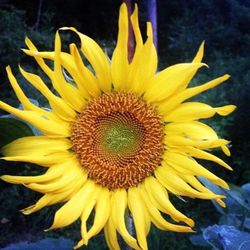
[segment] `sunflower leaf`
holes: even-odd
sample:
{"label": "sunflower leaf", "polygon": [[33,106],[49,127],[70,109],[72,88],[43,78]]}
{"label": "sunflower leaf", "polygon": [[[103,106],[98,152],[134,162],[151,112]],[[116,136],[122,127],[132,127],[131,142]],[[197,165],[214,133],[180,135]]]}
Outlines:
{"label": "sunflower leaf", "polygon": [[214,205],[219,212],[224,215],[229,213],[237,215],[242,215],[244,212],[244,210],[250,210],[250,184],[246,184],[241,187],[231,184],[229,184],[230,190],[226,190],[212,183],[207,179],[203,177],[199,177],[199,180],[208,188],[213,192],[217,194],[225,195],[226,199],[224,200],[226,204],[226,208],[224,209],[218,205],[215,201],[212,201]]}
{"label": "sunflower leaf", "polygon": [[13,118],[7,117],[0,117],[0,147],[1,147],[7,144],[16,139],[21,137],[30,136],[34,135],[31,128],[25,123],[19,120]]}
{"label": "sunflower leaf", "polygon": [[70,250],[72,249],[74,244],[73,241],[60,237],[59,239],[55,239],[51,238],[44,239],[34,243],[25,242],[15,243],[17,244],[12,244],[2,249],[3,250],[19,250],[23,249],[28,250],[42,250],[46,249],[55,250]]}
{"label": "sunflower leaf", "polygon": [[212,225],[214,226],[207,227],[203,232],[203,236],[206,241],[213,247],[213,249],[235,250],[245,250],[250,249],[250,234],[248,233],[237,230],[236,228],[232,226],[221,225]]}
{"label": "sunflower leaf", "polygon": [[[225,195],[224,189],[223,189],[209,181],[207,178],[200,176],[197,178],[202,182],[204,186],[211,190],[213,193],[218,194]],[[212,200],[212,202],[215,207],[218,211],[220,213],[223,215],[227,214],[226,213],[225,209],[220,206],[216,201]]]}
{"label": "sunflower leaf", "polygon": [[[250,210],[250,200],[248,196],[249,194],[242,188],[232,184],[230,184],[230,189],[229,191],[225,190],[226,194],[228,195],[237,202],[244,208],[248,210]],[[246,185],[243,186],[247,187]],[[246,189],[247,191],[247,188]]]}

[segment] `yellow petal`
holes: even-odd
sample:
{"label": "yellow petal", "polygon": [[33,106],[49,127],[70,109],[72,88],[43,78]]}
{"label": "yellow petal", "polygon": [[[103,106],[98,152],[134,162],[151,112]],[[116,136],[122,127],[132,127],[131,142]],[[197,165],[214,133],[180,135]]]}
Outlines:
{"label": "yellow petal", "polygon": [[60,29],[63,30],[71,30],[75,32],[79,37],[81,41],[81,49],[83,53],[86,58],[90,63],[94,70],[95,71],[98,83],[100,89],[105,92],[109,92],[111,89],[111,79],[110,64],[108,58],[99,46],[94,40],[83,34],[77,31],[75,28],[71,27],[64,27]]}
{"label": "yellow petal", "polygon": [[68,189],[70,184],[77,182],[80,178],[84,180],[87,180],[87,174],[82,171],[81,171],[79,175],[78,174],[76,171],[69,171],[68,169],[67,175],[63,175],[63,176],[57,179],[47,183],[32,183],[25,186],[28,188],[34,190],[41,193],[50,193],[61,192],[66,189]]}
{"label": "yellow petal", "polygon": [[49,138],[45,136],[27,136],[29,137],[24,137],[17,139],[3,147],[2,149],[2,153],[6,156],[11,156],[15,155],[24,156],[29,156],[31,157],[35,155],[48,155],[48,154],[57,152],[64,151],[72,147],[72,146],[71,142],[67,139],[63,139]]}
{"label": "yellow petal", "polygon": [[186,122],[170,123],[165,126],[165,134],[168,135],[164,138],[164,142],[169,146],[193,146],[202,149],[221,147],[222,149],[230,142],[226,140],[222,139],[218,139],[216,132],[209,126],[197,121],[189,121],[191,122]]}
{"label": "yellow petal", "polygon": [[205,66],[205,64],[201,63],[181,63],[183,64],[178,64],[171,66],[160,72],[151,80],[150,79],[150,84],[144,96],[145,99],[149,102],[156,102],[161,101],[166,98],[175,93],[175,91],[179,88],[188,84],[191,79],[190,78],[190,74],[192,74],[192,72],[196,71],[203,66]]}
{"label": "yellow petal", "polygon": [[156,207],[154,207],[149,198],[147,193],[140,189],[141,198],[143,199],[145,206],[146,206],[149,213],[152,221],[155,225],[158,228],[162,230],[168,230],[178,232],[192,232],[193,230],[189,227],[178,225],[173,224],[166,221],[162,216]]}
{"label": "yellow petal", "polygon": [[71,44],[70,47],[70,51],[74,59],[75,65],[76,63],[77,72],[79,76],[80,80],[78,82],[78,86],[81,91],[83,89],[85,93],[85,89],[90,95],[95,97],[100,95],[100,88],[98,87],[98,83],[96,78],[90,70],[85,66],[78,50],[75,44]]}
{"label": "yellow petal", "polygon": [[135,2],[135,5],[134,10],[130,18],[131,20],[132,27],[134,32],[136,44],[135,54],[142,48],[143,44],[143,42],[140,30],[138,18],[138,6]]}
{"label": "yellow petal", "polygon": [[8,66],[6,69],[8,77],[13,89],[14,90],[17,97],[21,103],[24,109],[33,111],[40,112],[43,114],[49,115],[48,114],[51,112],[48,112],[38,107],[31,102],[26,96],[20,87],[17,81],[12,72],[11,68]]}
{"label": "yellow petal", "polygon": [[158,205],[161,211],[162,211],[168,214],[174,219],[178,222],[182,221],[186,223],[191,227],[195,226],[194,225],[194,220],[190,219],[183,214],[174,207],[170,201],[168,197],[168,194],[165,188],[153,177],[149,177],[145,179],[145,187],[150,198],[151,198],[151,203],[153,198],[154,199]]}
{"label": "yellow petal", "polygon": [[226,74],[226,75],[219,77],[200,86],[189,88],[183,91],[177,93],[165,101],[164,101],[158,105],[160,106],[158,107],[159,111],[163,116],[167,114],[177,106],[184,101],[209,89],[213,88],[218,85],[227,80],[230,76]]}
{"label": "yellow petal", "polygon": [[39,199],[37,203],[33,205],[21,210],[22,213],[26,215],[28,215],[37,211],[49,205],[52,205],[53,202],[58,203],[56,202],[60,202],[63,198],[64,200],[65,195],[64,193],[59,195],[50,194],[46,194],[42,196],[43,197]]}
{"label": "yellow petal", "polygon": [[129,210],[130,210],[133,217],[137,238],[140,246],[143,250],[147,250],[148,249],[147,242],[147,238],[146,240],[148,228],[148,222],[149,224],[148,218],[145,213],[146,208],[138,192],[138,191],[137,187],[133,188],[133,187],[128,189],[128,202]]}
{"label": "yellow petal", "polygon": [[[203,41],[200,46],[198,51],[195,57],[192,62],[193,63],[201,63],[203,58],[204,52],[204,43],[205,45],[204,41]],[[179,86],[177,90],[179,93],[179,91],[183,91],[187,86],[189,83],[189,81],[194,77],[198,70],[199,69],[195,69],[189,73],[188,78],[189,80],[185,82],[187,83],[186,84]]]}
{"label": "yellow petal", "polygon": [[21,74],[38,90],[45,96],[54,112],[62,119],[68,121],[73,121],[75,118],[76,114],[75,112],[64,100],[57,96],[52,93],[40,77],[34,74],[28,72],[19,67]]}
{"label": "yellow petal", "polygon": [[192,62],[195,63],[200,63],[202,61],[204,53],[204,49],[205,41],[203,41],[200,46],[197,53]]}
{"label": "yellow petal", "polygon": [[205,187],[199,182],[195,176],[191,175],[189,175],[183,174],[182,177],[184,180],[198,190],[198,191],[208,193],[213,193],[212,191]]}
{"label": "yellow petal", "polygon": [[[72,73],[71,76],[74,77],[74,73],[76,72],[76,69],[73,58],[70,54],[63,52],[61,52],[60,55],[60,60],[63,67],[64,68],[70,73]],[[27,55],[35,57],[39,57],[43,59],[49,59],[53,61],[55,60],[55,52],[53,51],[47,51],[43,52],[34,50],[24,50],[24,51]]]}
{"label": "yellow petal", "polygon": [[107,221],[110,215],[110,191],[106,188],[102,188],[99,195],[98,196],[96,205],[95,210],[95,214],[93,226],[90,229],[87,234],[87,238],[89,238],[89,239],[100,232],[103,228]]}
{"label": "yellow petal", "polygon": [[75,194],[79,189],[82,185],[82,181],[79,181],[73,185],[72,188],[60,193],[50,193],[46,194],[35,204],[26,208],[21,210],[22,213],[26,215],[33,213],[43,208],[43,207],[52,205],[57,203],[66,201],[72,197],[72,194]]}
{"label": "yellow petal", "polygon": [[[83,245],[87,245],[88,243],[88,241],[92,236],[88,234],[87,229],[87,221],[98,200],[101,196],[102,187],[98,185],[96,185],[95,190],[91,197],[85,205],[83,209],[83,211],[81,215],[81,234],[82,238],[77,244],[74,248],[75,250]],[[96,217],[97,216],[97,212],[96,211],[94,222],[94,224],[90,230],[92,230],[91,234],[94,233],[97,228],[100,222],[98,222]],[[106,210],[104,211],[99,211],[98,213],[104,212],[104,214]],[[105,206],[107,204],[101,204]],[[101,221],[103,221],[103,218],[101,218]],[[104,195],[104,197],[105,197],[107,198],[108,197]],[[106,219],[105,214],[104,217],[105,217],[104,220]],[[99,218],[98,219],[100,219],[99,214],[98,216]]]}
{"label": "yellow petal", "polygon": [[[83,96],[86,98],[89,96],[85,88],[83,88],[82,81],[83,83],[83,79],[81,78],[79,73],[80,73],[75,62],[75,60],[74,55],[63,52],[61,52],[60,55],[60,60],[64,70],[65,68],[70,75],[70,76],[74,81],[79,88],[82,96]],[[44,59],[49,59],[53,61],[55,60],[55,52],[40,52],[28,50],[24,50],[27,55],[40,57]]]}
{"label": "yellow petal", "polygon": [[104,231],[105,239],[110,250],[120,250],[120,247],[118,242],[117,237],[116,231],[111,219],[111,217],[106,224],[104,228]]}
{"label": "yellow petal", "polygon": [[[199,191],[207,193],[213,193],[213,192],[205,187],[199,182],[195,176],[187,175],[182,175],[182,178],[191,185]],[[223,207],[225,207],[225,203],[220,199],[215,199],[215,201]]]}
{"label": "yellow petal", "polygon": [[59,167],[57,166],[53,167],[51,167],[45,174],[36,176],[18,176],[4,175],[0,177],[3,180],[10,183],[17,184],[22,184],[35,183],[33,182],[39,183],[51,181],[55,179],[60,177],[63,173]]}
{"label": "yellow petal", "polygon": [[188,196],[188,197],[204,199],[210,199],[221,198],[222,196],[209,193],[205,193],[199,192],[190,186],[181,178],[176,174],[169,171],[168,172],[169,168],[163,167],[158,167],[156,171],[155,170],[155,175],[161,184],[167,188],[170,191],[177,195]]}
{"label": "yellow petal", "polygon": [[128,245],[134,249],[139,249],[135,238],[132,237],[128,231],[126,226],[124,217],[129,215],[127,213],[126,215],[127,201],[127,191],[124,189],[117,189],[112,192],[111,204],[112,210],[111,214],[112,220],[112,221],[115,227],[120,234]]}
{"label": "yellow petal", "polygon": [[228,156],[231,156],[231,153],[227,145],[222,145],[221,148],[224,153]]}
{"label": "yellow petal", "polygon": [[127,89],[132,92],[141,95],[146,90],[147,86],[146,81],[147,81],[153,77],[156,71],[157,67],[157,62],[158,62],[156,49],[155,48],[153,40],[152,28],[151,23],[147,23],[148,30],[148,37],[146,42],[140,50],[134,57],[131,63],[129,68],[129,72],[127,82]]}
{"label": "yellow petal", "polygon": [[164,143],[169,147],[191,146],[196,147],[202,149],[207,149],[221,147],[224,145],[226,145],[231,142],[224,139],[205,140],[193,140],[195,139],[186,138],[185,135],[172,135],[170,134],[164,138]]}
{"label": "yellow petal", "polygon": [[78,89],[74,86],[66,81],[64,76],[63,75],[61,60],[61,55],[60,57],[61,51],[61,42],[58,30],[56,33],[55,40],[55,54],[54,67],[53,76],[51,79],[52,83],[54,87],[63,99],[75,110],[79,112],[81,112],[83,108],[85,102],[84,97],[86,96],[81,96],[81,95]]}
{"label": "yellow petal", "polygon": [[[61,192],[70,188],[71,188],[70,184],[76,183],[80,178],[83,183],[87,180],[87,174],[83,168],[81,166],[77,158],[72,158],[62,163],[57,165],[58,168],[60,168],[61,172],[65,174],[61,174],[61,177],[51,181],[43,183],[32,183],[25,186],[27,187],[34,190],[38,192],[45,193],[52,192],[56,193],[57,192]],[[67,173],[66,175],[65,172]]]}
{"label": "yellow petal", "polygon": [[234,105],[228,105],[224,106],[215,108],[216,112],[220,115],[222,116],[226,116],[232,113],[236,108],[236,106]]}
{"label": "yellow petal", "polygon": [[56,212],[53,224],[48,230],[52,229],[64,227],[71,224],[72,223],[79,218],[83,210],[85,205],[91,197],[92,195],[95,191],[95,183],[92,181],[88,180],[82,188],[64,205]]}
{"label": "yellow petal", "polygon": [[209,105],[203,103],[195,102],[186,102],[188,103],[183,103],[169,113],[164,116],[164,121],[169,122],[180,122],[196,120],[211,117],[215,115],[215,113],[225,116],[229,114],[235,110],[236,106],[232,105],[227,105],[222,107],[214,108]]}
{"label": "yellow petal", "polygon": [[[212,173],[194,160],[194,159],[187,157],[184,155],[173,152],[167,152],[164,157],[165,157],[165,161],[168,165],[172,167],[179,172],[188,174],[204,176],[210,180],[214,183],[224,188],[228,189],[228,184],[224,181]],[[162,167],[161,169],[160,167],[160,171],[163,171]]]}
{"label": "yellow petal", "polygon": [[84,209],[81,216],[81,234],[82,238],[77,244],[74,248],[75,250],[83,245],[87,245],[88,243],[89,238],[87,236],[87,221],[92,211],[93,210],[96,203],[96,196],[98,195],[96,195],[90,199],[84,208]]}
{"label": "yellow petal", "polygon": [[55,71],[54,71],[44,62],[43,58],[39,56],[39,54],[34,53],[39,51],[37,51],[37,49],[31,41],[27,38],[25,40],[26,44],[28,47],[32,52],[28,50],[23,50],[25,53],[29,55],[34,57],[38,64],[45,73],[50,79],[53,85],[53,86],[59,94],[67,103],[71,108],[75,110],[80,111],[84,103],[84,99],[81,96],[79,91],[72,85],[66,82],[62,74],[62,71],[60,57],[60,40],[58,34],[56,34],[55,43],[55,54],[57,55],[55,58]]}
{"label": "yellow petal", "polygon": [[165,126],[165,128],[166,134],[177,135],[181,135],[187,138],[195,140],[214,140],[218,139],[218,137],[215,131],[209,126],[203,123],[196,121],[190,121],[190,122],[170,123]]}
{"label": "yellow petal", "polygon": [[14,161],[27,162],[34,163],[41,166],[50,167],[55,164],[58,164],[71,158],[74,156],[71,152],[66,151],[62,152],[57,152],[46,155],[35,155],[29,156],[31,155],[19,156],[15,155],[15,153],[14,151],[12,156],[9,156],[3,157],[0,159],[3,159],[7,161]]}
{"label": "yellow petal", "polygon": [[60,123],[54,120],[52,120],[46,119],[34,111],[23,111],[13,107],[1,101],[0,102],[0,108],[13,115],[18,117],[23,120],[30,123],[44,134],[49,136],[53,136],[66,137],[70,136],[70,132],[69,125],[64,123]]}
{"label": "yellow petal", "polygon": [[[53,77],[53,72],[51,68],[45,63],[43,59],[34,55],[32,55],[38,64],[41,68],[51,80]],[[25,42],[28,48],[33,51],[38,51],[34,44],[32,42],[27,36],[25,39]],[[25,53],[29,51],[28,50],[23,49],[24,54]],[[29,55],[28,53],[27,55]]]}
{"label": "yellow petal", "polygon": [[128,57],[128,13],[127,8],[125,3],[123,3],[120,8],[119,21],[119,30],[118,35],[117,44],[112,56],[111,65],[112,82],[114,86],[114,89],[118,91],[123,91],[127,83],[128,71],[128,64],[129,66]]}
{"label": "yellow petal", "polygon": [[194,147],[187,147],[183,148],[182,146],[181,151],[184,151],[193,157],[200,159],[203,159],[215,162],[220,165],[230,170],[232,170],[232,169],[229,165],[219,158],[207,152]]}

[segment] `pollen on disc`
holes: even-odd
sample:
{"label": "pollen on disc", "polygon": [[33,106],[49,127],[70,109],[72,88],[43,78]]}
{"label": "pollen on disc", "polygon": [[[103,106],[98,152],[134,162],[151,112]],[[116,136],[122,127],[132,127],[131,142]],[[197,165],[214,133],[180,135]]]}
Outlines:
{"label": "pollen on disc", "polygon": [[123,188],[127,188],[138,185],[147,177],[153,174],[154,169],[160,164],[164,148],[163,142],[164,132],[163,130],[164,126],[161,118],[158,114],[154,107],[147,103],[141,98],[133,94],[127,93],[111,92],[113,93],[104,94],[88,102],[84,109],[72,124],[71,128],[72,132],[71,139],[73,144],[73,148],[82,166],[87,170],[89,177],[99,184],[110,189]]}

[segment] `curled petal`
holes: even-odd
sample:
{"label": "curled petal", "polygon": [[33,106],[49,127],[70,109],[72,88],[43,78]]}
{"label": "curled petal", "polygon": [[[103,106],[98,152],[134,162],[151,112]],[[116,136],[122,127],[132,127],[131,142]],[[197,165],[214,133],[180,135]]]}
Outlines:
{"label": "curled petal", "polygon": [[112,192],[111,204],[112,210],[111,216],[113,224],[117,230],[123,238],[126,243],[134,249],[139,249],[135,238],[132,237],[128,231],[125,222],[125,216],[129,216],[126,214],[127,202],[127,191],[122,189],[117,189]]}
{"label": "curled petal", "polygon": [[64,123],[61,123],[55,120],[44,117],[40,114],[34,111],[23,111],[13,107],[1,101],[0,102],[0,108],[11,114],[20,118],[21,119],[30,123],[39,130],[46,135],[54,137],[58,136],[59,137],[66,137],[70,136],[70,132],[69,125]]}
{"label": "curled petal", "polygon": [[120,250],[120,247],[118,242],[116,230],[111,219],[111,217],[106,224],[104,228],[104,233],[107,244],[110,250]]}
{"label": "curled petal", "polygon": [[164,120],[167,122],[183,122],[201,119],[213,117],[217,112],[220,115],[224,116],[228,115],[235,110],[236,106],[232,105],[228,105],[220,107],[214,108],[209,105],[203,103],[195,102],[188,102],[186,103],[180,104],[179,106],[165,116],[164,115]]}
{"label": "curled petal", "polygon": [[187,224],[192,227],[194,226],[194,222],[193,220],[188,218],[183,214],[176,209],[172,204],[169,199],[168,196],[166,189],[154,178],[150,177],[145,180],[145,187],[148,194],[151,199],[152,204],[155,200],[155,204],[158,206],[159,210],[160,210],[168,214],[175,220],[178,222],[183,221]]}
{"label": "curled petal", "polygon": [[[149,102],[158,102],[163,100],[175,93],[176,90],[184,85],[186,85],[191,80],[190,78],[190,74],[194,71],[196,71],[203,66],[205,66],[205,64],[201,63],[184,63],[182,64],[178,64],[167,68],[157,74],[154,78],[150,80],[150,84],[148,87],[147,91],[144,96],[145,99]],[[162,109],[166,106],[164,105],[163,105]]]}
{"label": "curled petal", "polygon": [[200,175],[205,177],[212,181],[214,183],[226,189],[230,189],[227,183],[203,167],[193,159],[185,156],[185,155],[180,154],[173,152],[168,152],[166,155],[165,162],[163,162],[163,166],[166,162],[166,164],[171,166],[178,171],[181,172],[189,174]]}
{"label": "curled petal", "polygon": [[83,53],[86,58],[90,63],[94,70],[96,74],[98,85],[101,90],[105,92],[109,92],[111,89],[111,80],[110,63],[108,58],[97,43],[94,40],[87,36],[77,31],[75,28],[71,27],[64,27],[59,30],[70,30],[75,32],[79,37],[81,41],[81,49]]}
{"label": "curled petal", "polygon": [[79,218],[83,210],[85,205],[96,190],[95,191],[95,186],[93,182],[89,180],[88,180],[82,188],[64,205],[56,212],[53,224],[48,230],[64,227],[71,224],[72,223]]}
{"label": "curled petal", "polygon": [[226,75],[219,77],[204,84],[199,86],[186,89],[183,91],[179,92],[166,100],[159,104],[159,112],[164,116],[167,114],[181,103],[186,100],[207,90],[213,88],[218,85],[230,78],[230,76],[226,74]]}
{"label": "curled petal", "polygon": [[147,240],[148,239],[146,239],[150,224],[149,216],[148,216],[145,205],[142,201],[138,188],[129,188],[128,193],[128,205],[132,215],[135,227],[137,238],[141,248],[144,250],[148,250]]}
{"label": "curled petal", "polygon": [[93,225],[90,229],[87,234],[87,237],[90,238],[99,233],[102,229],[106,223],[110,215],[110,192],[108,189],[104,188],[102,188],[98,197],[95,209],[95,216]]}
{"label": "curled petal", "polygon": [[149,214],[152,221],[155,225],[157,227],[160,229],[164,230],[168,230],[178,232],[193,232],[193,230],[189,227],[178,225],[173,224],[166,221],[162,216],[159,211],[156,207],[154,207],[149,198],[147,193],[143,192],[141,192],[140,195],[142,200],[143,200]]}

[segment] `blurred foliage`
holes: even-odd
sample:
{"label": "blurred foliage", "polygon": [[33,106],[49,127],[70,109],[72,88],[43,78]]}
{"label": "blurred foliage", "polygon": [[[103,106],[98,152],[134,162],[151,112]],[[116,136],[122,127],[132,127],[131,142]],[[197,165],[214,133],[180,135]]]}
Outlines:
{"label": "blurred foliage", "polygon": [[[209,69],[205,68],[201,69],[191,84],[196,85],[226,73],[233,76],[226,83],[193,99],[216,106],[232,103],[237,105],[238,109],[232,116],[224,118],[215,117],[215,119],[206,121],[222,136],[232,141],[232,158],[226,159],[219,151],[215,153],[227,161],[236,170],[232,173],[206,162],[204,164],[222,177],[239,186],[250,181],[250,170],[248,160],[250,149],[250,118],[249,114],[250,86],[250,62],[249,58],[250,50],[250,2],[242,0],[213,0],[209,1],[183,0],[170,1],[158,0],[158,39],[159,69],[175,63],[186,61],[191,61],[202,40],[206,41],[204,62],[209,65]],[[37,13],[39,1],[1,0],[0,5],[0,78],[1,84],[0,99],[18,107],[19,103],[15,97],[6,76],[5,69],[7,65],[11,66],[21,86],[27,95],[43,106],[47,106],[47,101],[21,77],[17,70],[19,62],[27,70],[42,75],[35,62],[19,50],[26,47],[24,40],[27,35],[40,50],[49,50],[53,48],[54,34],[56,29],[63,26],[74,26],[99,42],[110,56],[116,38],[119,1],[105,0],[105,5],[102,0],[86,1],[75,0],[53,1],[43,0],[40,19]],[[69,227],[45,233],[41,230],[50,227],[54,213],[61,204],[44,209],[40,212],[33,215],[25,216],[17,211],[32,204],[39,199],[40,195],[21,186],[10,185],[0,181],[0,248],[12,243],[21,241],[34,242],[46,237],[58,238],[62,236],[76,241],[80,238],[79,221]],[[188,199],[185,203],[176,197],[170,196],[173,203],[183,212],[195,220],[197,229],[210,228],[206,231],[209,235],[218,235],[208,233],[222,230],[231,232],[232,228],[222,228],[213,227],[214,222],[227,226],[234,226],[235,230],[242,231],[240,224],[243,214],[238,215],[223,210],[217,211],[209,201],[201,201]],[[169,232],[164,232],[152,227],[149,237],[149,245],[151,249],[167,250],[210,249],[206,243],[202,246],[192,246],[189,238],[190,234],[180,234]],[[31,164],[8,162],[1,161],[0,174],[27,175],[34,175],[45,171],[39,167]],[[1,121],[0,134],[1,142],[27,135],[30,131],[26,124],[14,120],[4,121],[12,124],[6,128]],[[86,249],[106,249],[103,233],[92,239]],[[146,19],[145,0],[139,2],[142,28],[144,32]],[[76,37],[69,33],[65,32],[62,38],[66,45],[73,41],[79,43]],[[244,224],[244,230],[248,230],[249,220],[246,216]],[[236,205],[231,201],[228,209],[234,209]],[[15,126],[20,126],[21,130],[16,131]],[[6,117],[0,119],[13,119],[13,117]],[[45,78],[46,83],[50,86],[49,81]]]}
{"label": "blurred foliage", "polygon": [[24,242],[19,243],[10,245],[5,248],[1,249],[4,250],[46,250],[44,249],[53,250],[68,250],[72,249],[74,245],[73,241],[60,237],[59,239],[48,238],[34,243]]}
{"label": "blurred foliage", "polygon": [[227,196],[225,200],[226,206],[227,207],[223,208],[213,201],[214,206],[221,215],[218,221],[219,225],[214,224],[205,228],[200,228],[203,234],[195,235],[190,237],[191,242],[195,245],[202,246],[211,246],[215,249],[232,250],[246,250],[250,248],[250,183],[245,184],[240,187],[230,184],[230,190],[226,190],[219,187],[213,184],[205,178],[200,178],[204,185],[215,193]]}
{"label": "blurred foliage", "polygon": [[216,225],[215,223],[215,225],[207,227],[208,228],[204,229],[202,235],[196,236],[192,238],[192,241],[194,245],[204,246],[208,246],[212,247],[213,250],[248,250],[250,247],[250,234],[236,229],[234,226],[222,225]]}

